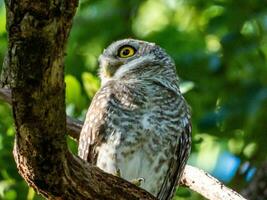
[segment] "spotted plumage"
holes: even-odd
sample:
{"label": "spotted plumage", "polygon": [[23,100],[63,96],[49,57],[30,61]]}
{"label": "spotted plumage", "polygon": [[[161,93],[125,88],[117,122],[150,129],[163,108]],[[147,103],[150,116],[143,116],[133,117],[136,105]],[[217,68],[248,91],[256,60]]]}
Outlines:
{"label": "spotted plumage", "polygon": [[100,66],[101,87],[93,99],[87,114],[85,122],[81,133],[79,144],[79,156],[109,173],[114,174],[119,170],[122,178],[130,180],[142,177],[144,180],[140,186],[161,200],[167,200],[171,199],[180,178],[189,155],[191,142],[191,129],[189,108],[179,89],[179,82],[173,60],[168,56],[164,50],[155,44],[143,41],[131,39],[126,39],[112,43],[103,53],[99,58]]}

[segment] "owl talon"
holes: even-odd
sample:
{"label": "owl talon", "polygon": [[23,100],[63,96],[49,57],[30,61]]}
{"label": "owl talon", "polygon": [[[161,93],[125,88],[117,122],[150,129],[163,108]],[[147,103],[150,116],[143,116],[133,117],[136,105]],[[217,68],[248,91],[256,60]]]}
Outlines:
{"label": "owl talon", "polygon": [[130,182],[135,185],[139,187],[140,185],[141,187],[142,182],[145,182],[145,179],[141,177],[141,178],[132,179]]}
{"label": "owl talon", "polygon": [[117,171],[114,173],[114,176],[120,177],[121,179],[121,172],[119,168],[115,170]]}

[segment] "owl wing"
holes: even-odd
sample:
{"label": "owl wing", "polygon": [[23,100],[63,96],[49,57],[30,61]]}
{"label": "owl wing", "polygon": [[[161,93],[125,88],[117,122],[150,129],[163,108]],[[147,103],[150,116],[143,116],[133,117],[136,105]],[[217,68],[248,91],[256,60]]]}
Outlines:
{"label": "owl wing", "polygon": [[179,181],[181,178],[182,174],[190,153],[191,147],[191,125],[189,121],[188,122],[183,131],[178,139],[178,141],[176,147],[174,159],[171,159],[171,162],[170,162],[168,171],[157,197],[159,199],[170,200],[173,196],[177,186],[179,185]]}
{"label": "owl wing", "polygon": [[86,118],[80,135],[78,151],[78,155],[83,159],[89,162],[89,163],[96,164],[97,154],[97,147],[102,144],[105,140],[105,138],[107,133],[106,128],[107,130],[107,120],[109,107],[108,100],[110,96],[109,88],[105,87],[102,88],[102,89],[97,92],[93,99],[86,115]]}
{"label": "owl wing", "polygon": [[[169,200],[172,198],[177,186],[179,185],[179,181],[181,178],[182,174],[190,153],[191,147],[191,127],[190,110],[186,102],[180,93],[179,91],[178,94],[178,102],[182,102],[183,107],[181,107],[178,115],[172,117],[180,119],[180,122],[182,126],[182,131],[181,128],[178,134],[177,132],[177,139],[175,147],[175,153],[173,154],[173,158],[170,159],[170,161],[167,173],[159,191],[157,197],[159,199]],[[180,106],[175,106],[175,105],[179,105],[174,103],[175,108]]]}
{"label": "owl wing", "polygon": [[[104,86],[98,91],[94,97],[88,110],[84,124],[80,135],[78,151],[78,155],[83,159],[93,164],[96,164],[98,153],[98,147],[106,141],[110,134],[114,132],[114,127],[112,124],[112,119],[114,116],[114,112],[122,109],[120,105],[121,103],[119,99],[127,98],[131,98],[132,103],[138,103],[139,105],[143,104],[145,98],[144,95],[137,97],[139,98],[134,97],[135,90],[135,86],[130,87],[122,87],[121,85],[111,81]],[[123,108],[123,113],[128,109]]]}

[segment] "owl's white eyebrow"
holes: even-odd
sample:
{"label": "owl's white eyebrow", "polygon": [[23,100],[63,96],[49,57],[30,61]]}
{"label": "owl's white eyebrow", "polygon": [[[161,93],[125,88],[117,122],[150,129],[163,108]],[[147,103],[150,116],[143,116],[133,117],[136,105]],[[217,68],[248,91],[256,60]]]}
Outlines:
{"label": "owl's white eyebrow", "polygon": [[122,77],[126,72],[139,66],[143,64],[144,62],[145,64],[147,60],[151,60],[150,61],[154,59],[154,56],[150,54],[142,57],[140,57],[138,58],[133,60],[128,63],[125,64],[120,67],[119,68],[115,73],[113,77],[115,78],[113,79],[118,79]]}

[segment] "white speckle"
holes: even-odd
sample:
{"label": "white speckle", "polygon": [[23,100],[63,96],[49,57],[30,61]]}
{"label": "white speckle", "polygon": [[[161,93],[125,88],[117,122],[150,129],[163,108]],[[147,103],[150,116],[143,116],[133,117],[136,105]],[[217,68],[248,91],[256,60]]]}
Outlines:
{"label": "white speckle", "polygon": [[101,101],[100,107],[103,108],[106,106],[106,102],[104,100],[102,103]]}
{"label": "white speckle", "polygon": [[126,101],[124,104],[125,106],[129,107],[130,105],[130,103]]}
{"label": "white speckle", "polygon": [[[101,168],[103,170],[109,173],[114,174],[115,174],[117,169],[116,168],[116,159],[114,159],[114,157],[116,153],[115,146],[110,144],[104,143],[99,148],[99,152],[97,160],[97,166]],[[106,163],[106,165],[105,166],[101,166],[101,163]]]}
{"label": "white speckle", "polygon": [[150,123],[149,122],[150,115],[146,113],[143,117],[143,118],[141,122],[144,129],[150,129],[151,127]]}
{"label": "white speckle", "polygon": [[101,101],[97,101],[95,104],[96,107],[99,107]]}
{"label": "white speckle", "polygon": [[189,123],[188,118],[184,117],[183,119],[182,117],[182,121],[183,127],[186,127],[188,124]]}

